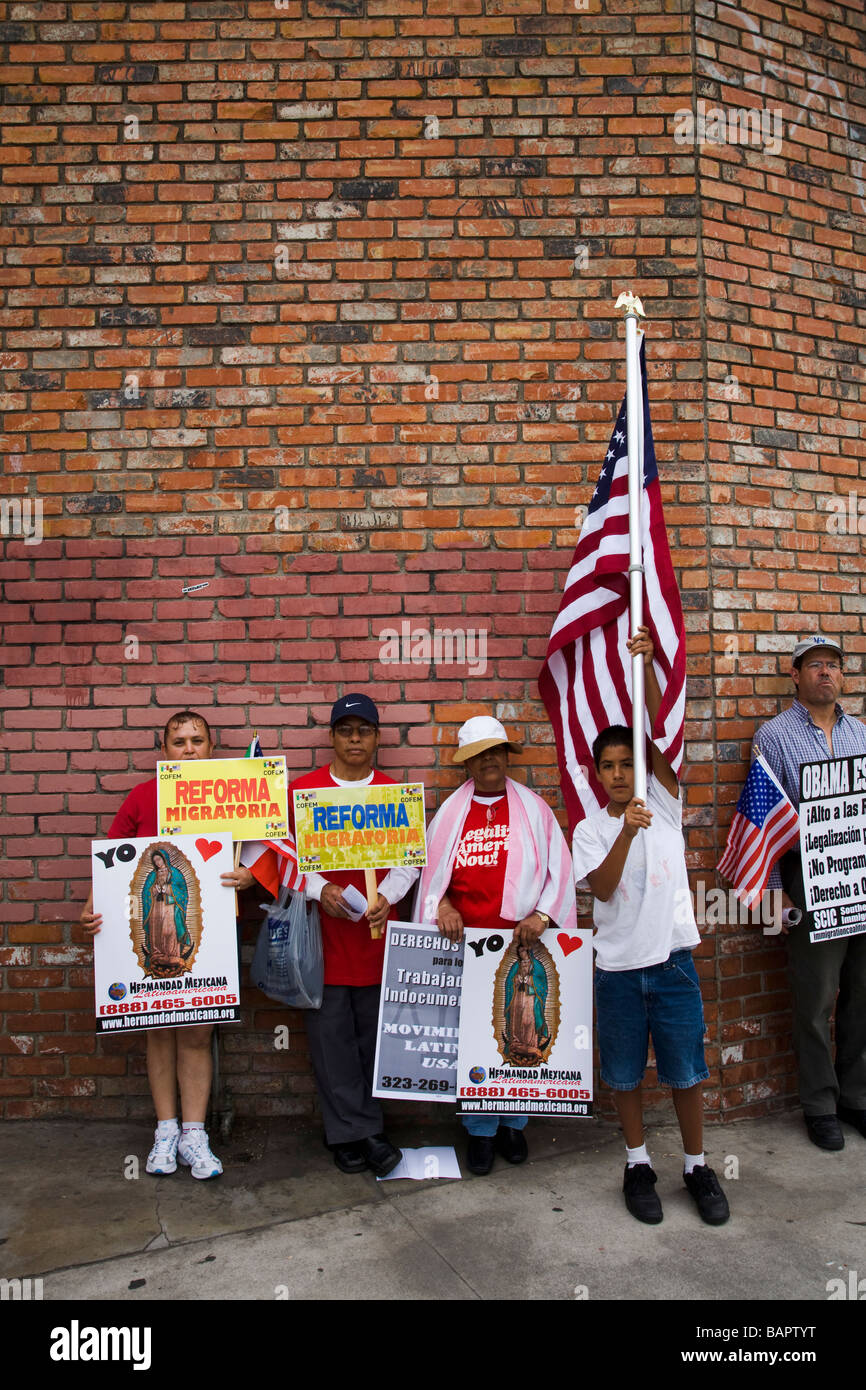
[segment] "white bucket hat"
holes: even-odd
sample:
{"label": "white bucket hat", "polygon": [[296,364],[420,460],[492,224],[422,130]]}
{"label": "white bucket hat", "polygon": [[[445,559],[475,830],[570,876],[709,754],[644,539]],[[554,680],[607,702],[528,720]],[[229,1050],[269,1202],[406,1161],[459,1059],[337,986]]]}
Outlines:
{"label": "white bucket hat", "polygon": [[458,731],[458,747],[453,756],[453,763],[462,763],[491,747],[504,745],[512,752],[518,754],[522,753],[522,745],[510,740],[503,725],[493,717],[486,715],[471,717]]}

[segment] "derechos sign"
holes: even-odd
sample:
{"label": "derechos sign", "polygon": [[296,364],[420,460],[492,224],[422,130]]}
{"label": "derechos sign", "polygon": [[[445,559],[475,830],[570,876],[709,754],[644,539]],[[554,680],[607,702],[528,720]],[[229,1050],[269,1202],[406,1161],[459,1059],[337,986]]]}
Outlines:
{"label": "derechos sign", "polygon": [[806,905],[812,915],[809,940],[816,942],[866,932],[866,756],[859,755],[804,764],[800,768],[800,844]]}
{"label": "derechos sign", "polygon": [[451,942],[428,924],[392,922],[388,923],[373,1088],[373,1096],[455,1102],[463,954],[462,944]]}
{"label": "derechos sign", "polygon": [[282,839],[288,835],[288,781],[284,756],[234,759],[161,761],[157,765],[158,818],[159,834],[163,836],[226,832],[236,841]]}
{"label": "derechos sign", "polygon": [[300,872],[324,873],[347,870],[405,867],[424,867],[426,863],[426,831],[423,784],[373,785],[359,788],[345,787],[298,789],[294,794],[295,834]]}

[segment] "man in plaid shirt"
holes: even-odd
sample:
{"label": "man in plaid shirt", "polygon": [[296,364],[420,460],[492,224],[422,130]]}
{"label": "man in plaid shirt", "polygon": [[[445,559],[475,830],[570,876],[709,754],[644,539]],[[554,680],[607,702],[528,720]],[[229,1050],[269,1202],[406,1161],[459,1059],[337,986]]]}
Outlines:
{"label": "man in plaid shirt", "polygon": [[[783,906],[798,908],[804,916],[787,933],[790,978],[792,983],[794,1044],[799,1066],[800,1097],[810,1140],[823,1149],[840,1150],[845,1146],[840,1118],[866,1137],[866,933],[814,943],[810,941],[800,850],[791,850],[771,870],[767,888],[783,889]],[[866,753],[866,724],[846,714],[837,700],[843,685],[843,653],[837,640],[814,634],[795,644],[791,673],[797,695],[790,708],[757,729],[751,757],[761,753],[778,778],[795,808],[799,807],[800,770],[801,764]],[[836,1005],[834,1064],[829,1026]]]}

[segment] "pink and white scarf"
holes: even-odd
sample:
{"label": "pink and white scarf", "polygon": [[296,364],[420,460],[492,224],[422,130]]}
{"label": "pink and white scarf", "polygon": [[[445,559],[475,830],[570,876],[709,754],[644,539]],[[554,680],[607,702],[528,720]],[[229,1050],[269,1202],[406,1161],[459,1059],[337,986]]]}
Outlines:
{"label": "pink and white scarf", "polygon": [[[519,922],[535,910],[545,913],[559,928],[570,931],[577,927],[575,894],[571,857],[563,834],[552,812],[542,798],[521,784],[506,778],[506,790],[509,818],[509,836],[501,914],[508,921]],[[470,779],[443,803],[427,829],[427,867],[422,870],[416,893],[413,917],[416,922],[435,922],[439,903],[450,882],[459,843],[475,789],[475,783]]]}

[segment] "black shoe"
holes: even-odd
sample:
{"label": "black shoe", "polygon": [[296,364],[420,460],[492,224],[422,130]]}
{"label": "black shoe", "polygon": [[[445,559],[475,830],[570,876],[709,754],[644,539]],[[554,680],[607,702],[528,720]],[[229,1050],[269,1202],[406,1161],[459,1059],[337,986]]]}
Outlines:
{"label": "black shoe", "polygon": [[469,1135],[467,1151],[467,1166],[472,1173],[481,1176],[489,1174],[493,1166],[495,1153],[494,1136],[485,1136]]}
{"label": "black shoe", "polygon": [[723,1225],[729,1219],[730,1213],[727,1199],[720,1186],[714,1170],[706,1165],[698,1165],[689,1174],[684,1173],[684,1182],[689,1192],[694,1199],[701,1217],[708,1225]]}
{"label": "black shoe", "polygon": [[839,1105],[837,1108],[837,1115],[839,1119],[856,1129],[866,1139],[866,1110],[859,1110]]}
{"label": "black shoe", "polygon": [[515,1165],[525,1162],[528,1156],[528,1147],[523,1131],[500,1123],[494,1139],[495,1148],[506,1161]]}
{"label": "black shoe", "polygon": [[336,1167],[346,1174],[356,1174],[367,1170],[369,1166],[367,1158],[358,1142],[334,1145],[332,1150]]}
{"label": "black shoe", "polygon": [[805,1123],[810,1140],[819,1147],[828,1151],[838,1151],[843,1149],[845,1141],[838,1118],[833,1114],[827,1114],[818,1116],[805,1115]]}
{"label": "black shoe", "polygon": [[383,1134],[366,1138],[360,1142],[359,1147],[366,1160],[367,1166],[378,1176],[384,1176],[391,1172],[402,1160],[402,1151],[393,1146]]}
{"label": "black shoe", "polygon": [[657,1181],[657,1176],[649,1163],[641,1163],[625,1167],[623,1190],[628,1211],[637,1219],[647,1224],[659,1224],[663,1218],[663,1212],[660,1200],[654,1189]]}

